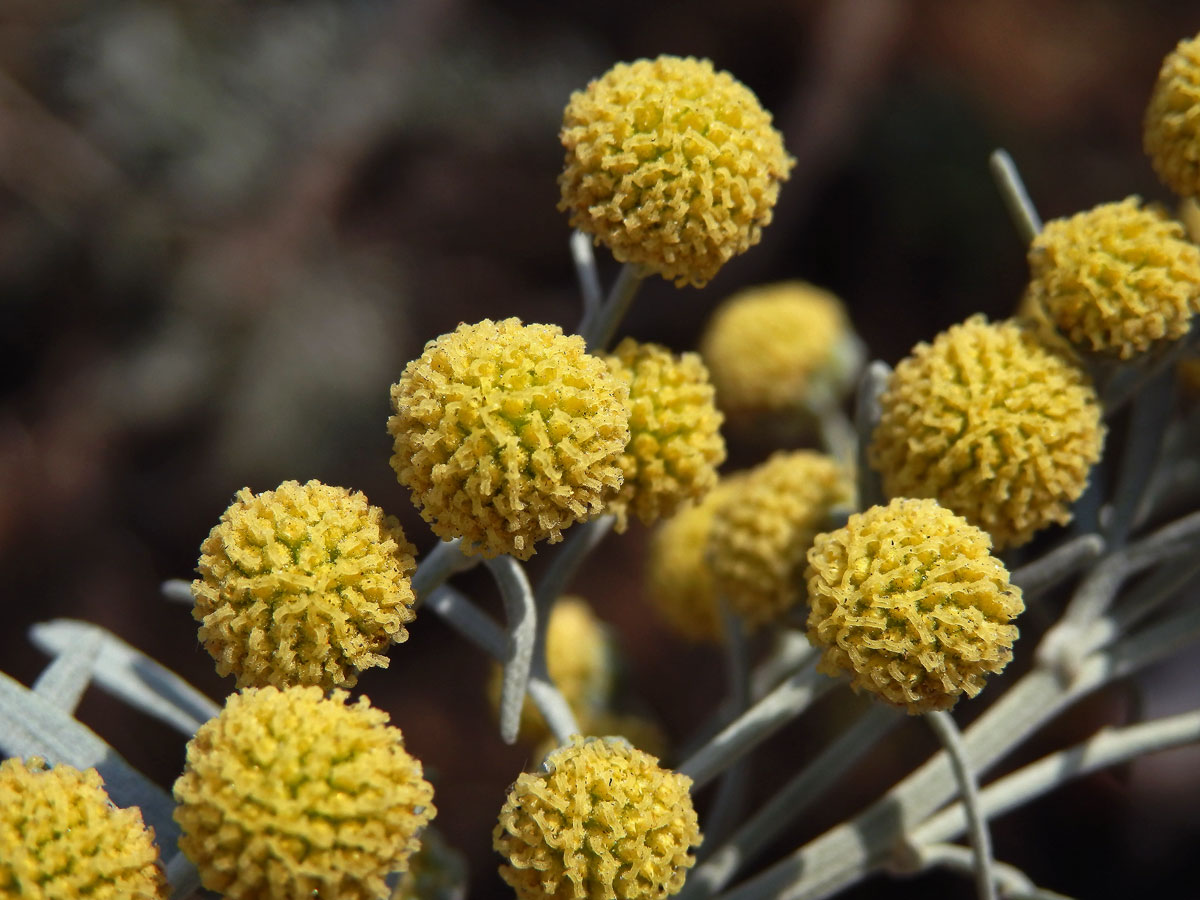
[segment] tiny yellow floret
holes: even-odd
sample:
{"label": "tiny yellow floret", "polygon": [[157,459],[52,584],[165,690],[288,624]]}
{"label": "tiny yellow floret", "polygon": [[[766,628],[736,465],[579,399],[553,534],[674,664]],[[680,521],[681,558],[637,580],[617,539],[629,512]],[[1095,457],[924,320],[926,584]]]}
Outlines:
{"label": "tiny yellow floret", "polygon": [[729,297],[714,310],[700,342],[700,353],[709,368],[721,410],[733,420],[749,424],[764,416],[794,415],[804,408],[818,409],[840,399],[855,378],[862,356],[861,344],[853,332],[841,301],[832,293],[799,280],[748,288]]}
{"label": "tiny yellow floret", "polygon": [[989,535],[930,499],[898,499],[851,516],[845,527],[817,537],[809,553],[806,574],[809,600],[808,637],[816,645],[826,649],[817,669],[832,676],[848,673],[855,691],[868,691],[912,714],[951,708],[963,692],[972,698],[982,690],[987,674],[1000,672],[1010,659],[1018,630],[1011,622],[1024,608],[1020,589],[1010,583],[1006,567],[991,554]]}
{"label": "tiny yellow floret", "polygon": [[194,618],[201,622],[199,638],[216,661],[219,675],[236,674],[238,687],[316,684],[326,689],[356,684],[359,671],[373,666],[388,667],[384,652],[392,643],[408,640],[405,625],[415,618],[411,576],[415,570],[414,551],[395,518],[370,505],[363,494],[313,481],[303,484],[286,481],[275,490],[256,494],[244,487],[202,545],[197,578],[192,584]]}
{"label": "tiny yellow floret", "polygon": [[705,285],[730,258],[756,244],[772,217],[781,181],[786,180],[794,161],[784,150],[782,138],[752,92],[726,72],[715,71],[711,61],[666,56],[618,64],[569,99],[560,135],[566,154],[559,208],[570,213],[570,223],[609,247],[618,261],[638,264],[680,285]]}
{"label": "tiny yellow floret", "polygon": [[1059,332],[1079,348],[1124,359],[1152,350],[1159,342],[1176,340],[1188,332],[1193,315],[1200,309],[1200,249],[1186,239],[1183,226],[1156,209],[1140,207],[1137,197],[1115,203],[1104,204],[1071,217],[1048,222],[1029,248],[1030,292]]}
{"label": "tiny yellow floret", "polygon": [[365,696],[346,706],[347,692],[334,690],[328,700],[317,686],[285,688],[250,688],[229,697],[221,713],[201,727],[188,745],[186,768],[174,785],[175,818],[183,833],[178,846],[197,867],[204,886],[233,900],[292,900],[299,897],[334,897],[340,900],[380,900],[388,894],[385,876],[405,869],[422,831],[435,814],[432,786],[424,779],[421,763],[406,752],[400,730],[387,724],[388,714],[371,707]]}
{"label": "tiny yellow floret", "polygon": [[611,372],[628,386],[630,439],[620,462],[624,480],[621,490],[609,504],[608,511],[617,516],[616,531],[624,532],[631,510],[645,526],[676,513],[681,506],[701,499],[717,482],[716,468],[725,460],[725,444],[719,430],[724,418],[716,409],[707,370],[696,353],[676,355],[663,346],[625,338],[606,359]]}
{"label": "tiny yellow floret", "polygon": [[1144,117],[1143,144],[1154,169],[1164,183],[1180,196],[1200,196],[1200,35],[1180,42],[1164,59]]}
{"label": "tiny yellow floret", "polygon": [[802,576],[807,553],[817,533],[823,529],[834,506],[852,504],[855,486],[845,469],[831,457],[812,451],[777,452],[769,460],[750,471],[740,485],[715,512],[706,548],[715,588],[736,614],[752,627],[781,620],[804,599]]}
{"label": "tiny yellow floret", "polygon": [[618,738],[576,738],[550,755],[544,763],[545,773],[520,775],[508,795],[493,833],[494,848],[509,861],[500,867],[501,877],[514,889],[518,900],[638,900],[671,896],[681,890],[688,870],[695,862],[688,849],[702,841],[690,795],[691,779],[660,767],[656,759]]}
{"label": "tiny yellow floret", "polygon": [[933,498],[989,533],[997,548],[1021,545],[1046,526],[1070,522],[1070,505],[1084,492],[1091,466],[1099,459],[1104,433],[1098,399],[1087,375],[1073,361],[1041,344],[1033,329],[1012,321],[990,323],[980,314],[938,335],[932,344],[921,343],[897,366],[880,399],[882,414],[869,448],[869,463],[880,472],[887,496]]}
{"label": "tiny yellow floret", "polygon": [[422,355],[408,364],[399,382],[391,386],[392,414],[387,424],[394,441],[393,469],[433,531],[444,540],[462,537],[464,551],[491,558],[506,553],[524,561],[533,555],[537,541],[561,541],[561,529],[599,514],[623,483],[619,462],[629,440],[626,384],[611,375],[603,360],[586,352],[582,336],[565,334],[555,325],[529,324],[512,319],[465,324],[427,344]]}
{"label": "tiny yellow floret", "polygon": [[82,771],[65,764],[50,766],[36,756],[27,762],[12,758],[0,762],[0,896],[8,900],[63,900],[67,898],[90,898],[94,900],[165,900],[169,893],[151,828],[145,826],[139,808],[116,809],[103,787],[103,780],[93,767]]}

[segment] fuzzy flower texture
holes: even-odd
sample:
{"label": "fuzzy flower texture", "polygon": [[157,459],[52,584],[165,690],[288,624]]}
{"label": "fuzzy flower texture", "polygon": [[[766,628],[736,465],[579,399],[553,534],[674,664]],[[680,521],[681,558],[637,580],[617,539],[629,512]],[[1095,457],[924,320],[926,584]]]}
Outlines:
{"label": "fuzzy flower texture", "polygon": [[335,897],[341,900],[376,900],[387,895],[386,875],[406,869],[409,857],[418,849],[420,832],[435,814],[432,788],[423,776],[421,764],[405,751],[400,730],[387,724],[388,716],[363,699],[347,706],[345,691],[334,691],[328,700],[318,687],[252,688],[231,696],[220,714],[202,726],[188,745],[186,769],[175,784],[176,818],[183,832],[179,847],[198,868],[204,886],[233,900],[292,900],[299,897]]}
{"label": "fuzzy flower texture", "polygon": [[688,850],[702,841],[690,796],[691,778],[660,768],[655,758],[616,738],[576,738],[547,757],[542,774],[521,774],[510,791],[493,834],[495,849],[509,861],[499,869],[502,877],[514,890],[518,900],[648,900],[673,895],[682,888],[688,869],[695,863]]}
{"label": "fuzzy flower texture", "polygon": [[1200,35],[1180,42],[1176,48],[1165,57],[1145,114],[1144,125],[1144,148],[1161,180],[1179,195],[1189,197],[1200,195]]}
{"label": "fuzzy flower texture", "polygon": [[409,579],[416,568],[412,549],[395,517],[387,517],[361,494],[311,481],[303,486],[291,480],[258,495],[244,487],[203,544],[198,569],[201,576],[193,582],[194,618],[201,622],[199,638],[216,661],[219,675],[236,674],[238,686],[314,684],[326,688],[355,685],[359,670],[389,664],[382,652],[392,643],[407,640],[406,623],[413,621],[415,600]]}
{"label": "fuzzy flower texture", "polygon": [[65,764],[48,767],[42,759],[34,758],[25,763],[16,758],[0,762],[0,896],[8,900],[58,900],[62,898],[91,898],[95,900],[156,900],[169,894],[151,829],[145,826],[138,808],[118,809],[113,806],[95,769],[81,771]]}
{"label": "fuzzy flower texture", "polygon": [[726,261],[757,243],[771,218],[781,182],[786,179],[794,162],[784,150],[782,138],[752,92],[726,72],[716,72],[709,60],[662,56],[617,65],[582,91],[573,94],[564,114],[561,139],[566,151],[565,168],[559,180],[562,198],[558,208],[570,212],[570,223],[607,245],[619,261],[638,264],[680,285],[704,286]]}
{"label": "fuzzy flower texture", "polygon": [[1010,584],[1007,569],[991,553],[989,536],[931,500],[899,499],[851,516],[845,528],[818,536],[808,555],[807,582],[809,597],[808,635],[814,645],[826,648],[818,669],[830,675],[850,673],[854,690],[866,690],[912,714],[950,708],[963,692],[972,697],[980,692],[987,674],[1001,671],[1012,657],[1011,646],[1019,631],[1009,622],[1024,610],[1020,589]]}
{"label": "fuzzy flower texture", "polygon": [[465,551],[492,557],[506,553],[524,561],[531,557],[539,540],[560,541],[562,529],[598,514],[623,483],[619,461],[629,439],[626,384],[611,375],[603,360],[587,353],[582,337],[564,335],[556,325],[524,324],[514,318],[462,326],[428,343],[421,357],[409,363],[390,393],[394,412],[387,424],[395,443],[391,464],[435,534],[446,540],[462,537]]}

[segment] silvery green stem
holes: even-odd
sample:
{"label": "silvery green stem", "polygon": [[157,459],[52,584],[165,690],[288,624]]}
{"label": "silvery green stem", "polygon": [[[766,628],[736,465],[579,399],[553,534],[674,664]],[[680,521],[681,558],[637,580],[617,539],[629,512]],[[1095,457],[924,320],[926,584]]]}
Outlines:
{"label": "silvery green stem", "polygon": [[580,332],[584,337],[589,351],[595,353],[603,353],[612,341],[621,322],[627,313],[646,274],[640,266],[632,263],[624,263],[607,297],[595,316],[581,324]]}
{"label": "silvery green stem", "polygon": [[774,639],[775,643],[769,655],[753,671],[750,681],[750,694],[753,699],[759,699],[773,689],[784,679],[803,666],[814,664],[823,651],[810,643],[804,632],[788,628],[780,628],[775,631]]}
{"label": "silvery green stem", "polygon": [[856,393],[855,414],[855,426],[857,434],[857,486],[859,510],[886,502],[879,474],[868,463],[868,452],[874,432],[881,418],[880,398],[892,374],[892,369],[886,363],[877,360],[871,362],[864,371],[859,381]]}
{"label": "silvery green stem", "polygon": [[1127,538],[1142,499],[1151,480],[1162,450],[1167,426],[1175,406],[1174,371],[1167,369],[1151,379],[1134,399],[1126,440],[1112,501],[1111,518],[1105,531],[1105,536],[1110,546],[1120,546]]}
{"label": "silvery green stem", "polygon": [[540,608],[559,599],[585,559],[603,540],[611,530],[616,520],[613,515],[602,515],[572,528],[539,582],[536,593]]}
{"label": "silvery green stem", "polygon": [[170,900],[185,900],[196,892],[201,886],[201,880],[195,865],[181,852],[176,852],[166,865],[166,877],[171,889]]}
{"label": "silvery green stem", "polygon": [[679,900],[704,900],[726,886],[743,866],[766,847],[778,834],[823,795],[873,747],[877,741],[906,717],[894,708],[872,702],[865,712],[852,725],[781,789],[723,845],[713,855],[690,874]]}
{"label": "silvery green stem", "polygon": [[[934,867],[939,867],[969,875],[975,874],[974,854],[970,849],[949,844],[936,844],[917,847],[912,866],[918,871]],[[1019,868],[997,861],[993,869],[996,879],[1006,900],[1073,900],[1065,895],[1038,888]]]}
{"label": "silvery green stem", "polygon": [[1013,159],[1006,150],[997,149],[990,155],[989,164],[992,174],[1014,224],[1025,247],[1029,247],[1042,229],[1042,223]]}
{"label": "silvery green stem", "polygon": [[809,406],[808,410],[815,417],[821,441],[826,453],[846,466],[855,465],[858,455],[858,440],[856,428],[836,402],[831,402],[818,407]]}
{"label": "silvery green stem", "polygon": [[516,743],[520,722],[520,715],[528,688],[537,630],[537,612],[533,592],[523,567],[514,557],[505,555],[485,561],[501,592],[508,623],[509,648],[505,658],[499,711],[501,738],[508,744]]}
{"label": "silvery green stem", "polygon": [[1152,358],[1144,359],[1139,366],[1122,365],[1118,367],[1114,375],[1101,391],[1101,401],[1105,418],[1110,418],[1124,406],[1132,397],[1141,393],[1149,383],[1164,373],[1173,371],[1176,363],[1189,351],[1190,342],[1187,336],[1173,342]]}
{"label": "silvery green stem", "polygon": [[160,584],[160,591],[164,599],[172,603],[189,606],[194,605],[194,597],[191,590],[191,583],[183,579],[168,579]]}
{"label": "silvery green stem", "polygon": [[947,754],[957,782],[962,805],[967,814],[972,847],[977,894],[980,900],[996,900],[995,876],[991,841],[987,821],[980,808],[978,783],[970,765],[958,726],[947,711],[932,711],[924,717],[940,740]]}
{"label": "silvery green stem", "polygon": [[694,780],[693,790],[697,790],[755,746],[775,732],[839,682],[827,676],[818,674],[814,668],[806,668],[794,674],[719,733],[680,765],[676,770]]}
{"label": "silvery green stem", "polygon": [[1098,534],[1084,534],[1069,539],[1047,553],[1014,571],[1010,578],[1011,582],[1021,588],[1026,600],[1066,579],[1100,556],[1105,550],[1105,540]]}
{"label": "silvery green stem", "polygon": [[454,575],[477,565],[482,560],[477,556],[464,554],[461,549],[461,539],[457,538],[449,541],[440,541],[425,557],[418,565],[412,579],[412,588],[419,604],[424,596]]}
{"label": "silvery green stem", "polygon": [[571,255],[575,266],[583,303],[583,322],[587,322],[589,318],[595,316],[602,301],[602,290],[596,266],[592,237],[577,229],[572,232],[569,243]]}
{"label": "silvery green stem", "polygon": [[97,628],[80,635],[78,639],[55,651],[47,651],[54,659],[39,675],[32,686],[33,691],[43,697],[64,712],[73,715],[92,678],[92,673],[101,650],[102,637]]}

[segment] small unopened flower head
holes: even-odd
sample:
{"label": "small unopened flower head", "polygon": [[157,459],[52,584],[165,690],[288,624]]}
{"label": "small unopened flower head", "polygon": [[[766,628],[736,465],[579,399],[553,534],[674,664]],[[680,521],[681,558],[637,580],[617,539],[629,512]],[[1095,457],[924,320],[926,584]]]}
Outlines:
{"label": "small unopened flower head", "polygon": [[346,706],[347,692],[334,690],[328,700],[317,686],[285,688],[250,688],[229,697],[221,713],[201,727],[188,745],[186,769],[174,785],[175,818],[183,833],[178,846],[197,867],[204,886],[233,900],[288,900],[299,897],[336,897],[340,900],[378,900],[388,894],[384,878],[393,871],[404,871],[422,830],[434,815],[432,786],[424,779],[420,762],[406,752],[400,730],[387,724],[388,716],[363,699]]}
{"label": "small unopened flower head", "polygon": [[723,418],[714,405],[714,393],[705,367],[696,353],[673,354],[666,347],[625,338],[606,359],[612,373],[629,387],[628,411],[631,436],[620,462],[625,483],[607,509],[618,516],[616,531],[625,531],[630,511],[646,526],[663,517],[672,516],[682,505],[701,499],[717,482],[716,468],[725,460],[725,443],[719,431]]}
{"label": "small unopened flower head", "polygon": [[854,334],[841,301],[832,293],[798,280],[745,289],[731,296],[715,309],[701,338],[700,351],[711,373],[720,409],[733,419],[749,423],[763,416],[795,415],[803,407],[818,408],[840,399],[855,378],[863,355],[860,341]]}
{"label": "small unopened flower head", "polygon": [[573,93],[564,113],[561,140],[566,150],[565,168],[559,180],[562,196],[559,208],[570,213],[570,223],[609,247],[619,261],[639,264],[680,286],[689,283],[700,288],[712,278],[726,261],[759,242],[762,228],[771,221],[780,183],[786,179],[794,162],[785,151],[782,138],[752,92],[726,72],[715,71],[711,61],[667,56],[618,64],[582,91]]}
{"label": "small unopened flower head", "polygon": [[399,382],[390,388],[393,412],[387,427],[394,440],[393,468],[434,532],[445,540],[462,537],[464,550],[491,558],[506,553],[523,560],[533,555],[537,541],[561,541],[561,529],[598,514],[623,483],[619,461],[629,439],[626,384],[611,375],[603,360],[587,353],[582,336],[564,335],[558,326],[522,323],[512,318],[464,325],[428,343],[420,357],[408,364]]}
{"label": "small unopened flower head", "polygon": [[112,804],[95,769],[79,770],[63,764],[50,767],[36,756],[27,762],[12,758],[0,762],[0,896],[8,900],[56,900],[60,898],[93,898],[97,900],[157,900],[169,894],[151,828],[145,826],[138,808],[118,809]]}
{"label": "small unopened flower head", "polygon": [[1200,196],[1200,35],[1194,38],[1183,40],[1164,59],[1145,114],[1144,123],[1144,147],[1156,172],[1164,183],[1181,196]]}
{"label": "small unopened flower head", "polygon": [[[546,662],[550,679],[562,694],[578,720],[589,721],[606,708],[613,692],[615,677],[614,651],[611,637],[606,627],[594,614],[588,603],[580,597],[567,595],[559,598],[552,607],[547,625],[546,642]],[[520,734],[522,738],[537,741],[547,736],[549,731],[541,715],[527,697],[521,711]],[[499,707],[503,669],[496,665],[489,683],[489,695],[494,709]]]}
{"label": "small unopened flower head", "polygon": [[216,661],[219,675],[236,674],[238,687],[276,685],[316,684],[324,688],[355,685],[360,670],[389,664],[383,653],[393,642],[407,641],[406,623],[413,621],[415,600],[410,580],[415,568],[414,553],[397,520],[369,503],[363,494],[313,481],[303,485],[287,480],[275,490],[255,494],[243,487],[202,545],[198,569],[201,577],[193,581],[194,618],[201,622],[199,638]]}
{"label": "small unopened flower head", "polygon": [[1187,333],[1193,314],[1200,310],[1200,249],[1186,239],[1182,226],[1154,208],[1141,208],[1135,196],[1118,203],[1104,204],[1071,217],[1048,222],[1030,247],[1031,293],[1044,307],[1048,319],[1075,347],[1125,359],[1154,348],[1158,342],[1175,340]]}
{"label": "small unopened flower head", "polygon": [[815,451],[776,452],[769,460],[749,472],[737,491],[728,496],[715,512],[707,544],[707,553],[716,591],[744,621],[753,626],[778,621],[803,600],[804,592],[802,579],[807,553],[817,533],[824,528],[833,507],[851,504],[855,488],[847,472],[833,458]]}
{"label": "small unopened flower head", "polygon": [[736,474],[721,477],[714,489],[695,505],[684,509],[660,524],[652,534],[649,546],[647,573],[649,594],[656,609],[672,629],[691,641],[715,642],[721,640],[724,631],[711,570],[706,555],[707,542],[716,512],[746,476]]}
{"label": "small unopened flower head", "polygon": [[688,849],[702,840],[690,795],[691,779],[660,767],[656,759],[618,738],[576,738],[552,754],[544,762],[545,773],[520,775],[508,795],[493,833],[494,848],[508,860],[500,869],[501,877],[514,889],[518,900],[638,900],[671,896],[681,890],[688,870],[695,862]]}
{"label": "small unopened flower head", "polygon": [[987,675],[1001,671],[1011,658],[1011,647],[1019,632],[1010,622],[1024,609],[1020,589],[1010,583],[1007,569],[991,553],[989,535],[930,499],[897,499],[852,516],[845,527],[817,537],[809,553],[806,574],[809,601],[808,636],[814,645],[826,648],[818,669],[833,676],[848,673],[855,691],[868,691],[912,714],[951,708],[963,692],[972,698],[982,689]]}
{"label": "small unopened flower head", "polygon": [[880,400],[882,414],[869,448],[869,463],[881,473],[884,490],[889,497],[930,497],[989,532],[997,549],[1026,543],[1038,529],[1070,521],[1070,505],[1084,492],[1091,466],[1099,459],[1104,433],[1097,397],[1087,375],[1067,358],[1047,348],[1030,329],[1013,322],[989,323],[980,315],[937,335],[932,344],[921,343],[897,366]]}

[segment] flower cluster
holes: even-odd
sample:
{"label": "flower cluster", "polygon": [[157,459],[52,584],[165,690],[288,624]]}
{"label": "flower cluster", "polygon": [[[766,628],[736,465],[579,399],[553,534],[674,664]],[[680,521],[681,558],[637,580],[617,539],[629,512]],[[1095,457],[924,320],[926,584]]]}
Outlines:
{"label": "flower cluster", "polygon": [[499,872],[521,900],[552,898],[556,900],[637,900],[666,897],[678,893],[694,860],[688,850],[702,841],[690,795],[691,779],[661,768],[654,757],[633,748],[621,739],[575,737],[570,744],[552,753],[544,763],[545,773],[521,775],[511,788],[493,833],[494,848],[508,860]]}
{"label": "flower cluster", "polygon": [[409,581],[415,568],[414,553],[397,520],[368,503],[363,494],[313,481],[303,485],[291,480],[258,495],[244,487],[202,545],[198,569],[201,577],[193,581],[194,618],[201,622],[199,638],[216,661],[219,675],[236,674],[238,687],[274,685],[316,684],[326,688],[355,685],[359,670],[389,664],[382,652],[393,642],[407,641],[406,624],[414,619],[415,598]]}
{"label": "flower cluster", "polygon": [[879,470],[887,496],[932,498],[988,532],[998,548],[1023,544],[1040,528],[1070,520],[1070,504],[1083,493],[1091,466],[1099,459],[1104,433],[1097,398],[1088,378],[1076,364],[1042,345],[1033,332],[1014,322],[989,323],[980,315],[939,334],[932,344],[921,343],[897,366],[881,398],[882,415],[869,448],[870,465]]}
{"label": "flower cluster", "polygon": [[630,440],[620,461],[624,482],[617,496],[609,502],[608,511],[618,516],[617,532],[625,531],[629,512],[633,511],[646,526],[663,517],[672,516],[682,505],[702,498],[717,482],[716,468],[725,460],[725,445],[719,430],[723,417],[717,412],[707,371],[697,354],[687,353],[677,356],[664,347],[625,338],[606,359],[612,373],[628,386]]}
{"label": "flower cluster", "polygon": [[376,900],[386,894],[385,876],[405,869],[410,855],[418,848],[420,832],[434,815],[433,790],[423,776],[421,764],[405,751],[400,730],[387,724],[388,716],[363,699],[346,706],[347,693],[334,690],[328,700],[318,687],[250,688],[231,696],[220,714],[202,726],[188,745],[186,769],[175,784],[176,819],[182,830],[179,847],[198,868],[204,886],[234,900],[284,900],[304,896],[324,896],[355,900]]}
{"label": "flower cluster", "polygon": [[1165,57],[1144,117],[1144,148],[1161,180],[1179,195],[1193,197],[1200,194],[1200,36],[1180,41],[1175,49]]}
{"label": "flower cluster", "polygon": [[627,384],[612,375],[602,360],[587,353],[582,337],[564,335],[556,325],[524,324],[514,318],[465,325],[428,343],[420,357],[410,363],[391,391],[393,412],[387,427],[394,440],[393,468],[434,532],[445,540],[462,537],[465,550],[491,557],[506,553],[523,560],[533,555],[537,541],[561,541],[561,529],[600,513],[623,483],[619,461],[629,441]]}
{"label": "flower cluster", "polygon": [[103,787],[103,781],[94,768],[82,771],[66,765],[47,766],[44,760],[34,758],[25,763],[18,759],[0,761],[0,896],[10,900],[54,900],[58,898],[93,898],[97,900],[159,900],[169,894],[151,829],[144,825],[140,809],[115,809]]}
{"label": "flower cluster", "polygon": [[782,138],[752,92],[726,72],[717,72],[708,60],[664,56],[616,65],[585,90],[573,94],[565,111],[561,135],[566,152],[559,207],[570,213],[570,223],[608,246],[619,261],[639,264],[680,285],[705,285],[727,260],[759,242],[762,228],[770,222],[780,186],[794,162],[784,150]]}
{"label": "flower cluster", "polygon": [[1018,633],[1010,621],[1024,609],[1020,589],[1010,584],[1006,567],[992,555],[988,535],[932,500],[899,499],[851,516],[845,527],[817,537],[809,553],[806,578],[810,608],[807,632],[812,643],[826,649],[818,668],[829,674],[850,673],[855,690],[866,690],[912,714],[950,708],[963,692],[972,697],[981,691],[986,674],[1000,672],[1011,658],[1011,646]]}

